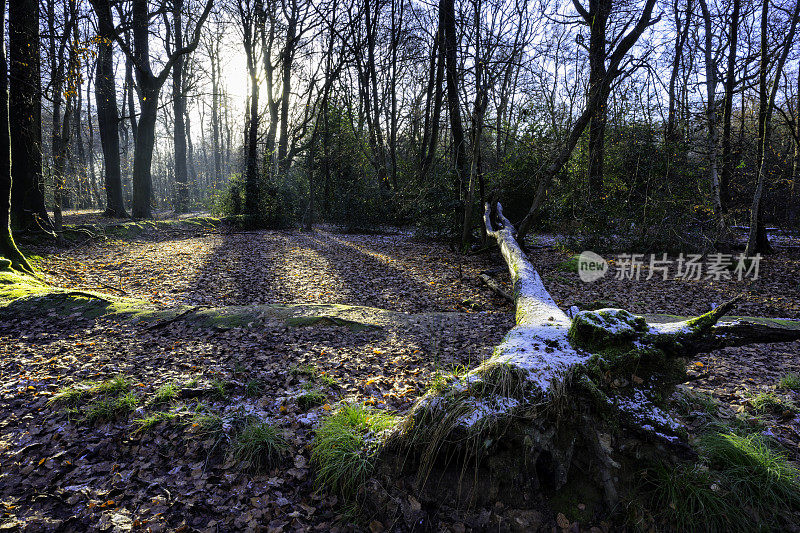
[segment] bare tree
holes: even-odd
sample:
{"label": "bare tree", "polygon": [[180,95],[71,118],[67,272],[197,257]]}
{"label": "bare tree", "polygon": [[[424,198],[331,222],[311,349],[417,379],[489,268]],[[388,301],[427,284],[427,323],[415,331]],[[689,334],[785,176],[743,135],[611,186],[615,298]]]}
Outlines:
{"label": "bare tree", "polygon": [[522,242],[533,224],[534,217],[543,202],[548,188],[553,178],[562,168],[569,158],[580,137],[594,114],[599,101],[604,99],[608,96],[613,80],[623,73],[620,67],[627,54],[639,38],[644,32],[646,28],[656,23],[658,19],[651,18],[655,0],[647,0],[637,22],[629,32],[623,36],[618,36],[618,43],[615,49],[609,54],[608,65],[599,86],[594,90],[586,103],[584,110],[573,125],[566,141],[543,172],[531,207],[519,226],[517,237]]}

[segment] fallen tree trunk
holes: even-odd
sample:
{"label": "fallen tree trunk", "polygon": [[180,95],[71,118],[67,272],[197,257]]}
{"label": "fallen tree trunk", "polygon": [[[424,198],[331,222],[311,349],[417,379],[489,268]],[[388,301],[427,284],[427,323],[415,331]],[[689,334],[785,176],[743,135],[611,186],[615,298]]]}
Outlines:
{"label": "fallen tree trunk", "polygon": [[[487,234],[497,241],[512,278],[517,322],[488,360],[466,374],[451,377],[429,390],[383,442],[379,470],[387,483],[416,471],[416,494],[424,503],[491,504],[501,499],[506,505],[530,508],[537,497],[540,501],[567,489],[580,501],[611,509],[618,503],[621,494],[633,488],[635,475],[647,461],[678,460],[694,456],[685,428],[670,414],[666,404],[676,384],[686,381],[686,358],[701,351],[756,342],[790,341],[800,338],[797,324],[775,325],[755,319],[716,324],[736,303],[729,302],[698,318],[652,322],[621,309],[580,310],[571,320],[555,303],[514,236],[516,231],[497,204],[498,228],[493,225],[488,203],[484,218]],[[373,511],[386,513],[391,499],[373,483],[364,494]]]}

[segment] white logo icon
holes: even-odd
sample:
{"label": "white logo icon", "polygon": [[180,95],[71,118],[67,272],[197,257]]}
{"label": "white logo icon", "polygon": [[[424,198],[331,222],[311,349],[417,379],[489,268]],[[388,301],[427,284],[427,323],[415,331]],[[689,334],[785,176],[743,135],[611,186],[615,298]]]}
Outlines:
{"label": "white logo icon", "polygon": [[597,254],[590,251],[584,251],[579,255],[578,266],[578,273],[581,280],[585,282],[593,282],[603,277],[607,272],[609,267],[607,261]]}

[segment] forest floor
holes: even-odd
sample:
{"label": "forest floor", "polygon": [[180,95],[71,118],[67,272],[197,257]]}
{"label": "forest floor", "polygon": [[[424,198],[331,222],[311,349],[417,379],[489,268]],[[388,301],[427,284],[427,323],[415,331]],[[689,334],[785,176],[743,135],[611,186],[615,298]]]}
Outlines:
{"label": "forest floor", "polygon": [[[200,328],[178,321],[146,326],[126,320],[46,313],[35,316],[0,316],[0,530],[301,531],[359,530],[348,521],[335,497],[315,489],[310,453],[314,423],[343,400],[404,412],[423,393],[436,371],[478,365],[514,324],[510,304],[480,283],[478,273],[503,267],[497,251],[463,258],[441,243],[416,242],[406,234],[354,235],[319,229],[311,233],[182,227],[145,230],[133,239],[90,240],[70,247],[26,245],[43,277],[54,285],[144,299],[160,307],[308,303],[348,304],[400,312],[407,320],[386,320],[378,328],[350,328],[336,324],[292,327],[279,317],[264,317],[254,326]],[[534,249],[530,256],[555,299],[563,308],[603,300],[636,313],[702,314],[713,304],[744,294],[736,314],[800,319],[800,247],[789,246],[762,260],[758,280],[619,280],[608,277],[588,285],[563,264],[575,253],[556,247]],[[783,375],[800,372],[800,342],[721,350],[689,362],[694,379],[684,388],[716,398],[722,418],[748,413],[781,443],[792,460],[800,460],[800,392],[775,389]],[[422,529],[448,531],[554,528],[577,513],[567,508],[524,516],[499,502],[491,509],[460,512],[424,507]],[[240,420],[252,415],[268,419],[287,437],[290,451],[280,466],[264,473],[249,472],[226,451]],[[67,386],[86,387],[120,376],[119,393],[128,403],[101,417],[87,394],[71,403],[50,401]],[[783,409],[765,411],[756,400],[761,393],[781,397]],[[571,530],[616,529],[606,523],[572,523]],[[171,384],[178,393],[159,405],[155,396]],[[374,532],[392,526],[373,520],[365,528]],[[409,507],[419,512],[421,504],[412,499]],[[71,222],[93,222],[89,214]]]}

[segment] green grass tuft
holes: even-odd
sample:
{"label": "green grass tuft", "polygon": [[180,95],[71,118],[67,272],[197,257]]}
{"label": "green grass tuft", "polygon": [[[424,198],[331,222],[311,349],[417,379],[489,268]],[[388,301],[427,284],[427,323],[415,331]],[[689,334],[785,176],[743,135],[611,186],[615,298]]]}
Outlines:
{"label": "green grass tuft", "polygon": [[132,393],[127,393],[121,397],[104,398],[98,399],[87,405],[85,417],[86,422],[91,424],[96,422],[111,421],[126,415],[135,409],[139,402],[138,397]]}
{"label": "green grass tuft", "polygon": [[228,393],[227,389],[228,383],[222,379],[214,378],[211,382],[212,387],[214,396],[220,399],[224,399],[228,397]]}
{"label": "green grass tuft", "polygon": [[324,372],[319,372],[314,379],[315,381],[322,384],[326,386],[333,386],[337,384],[337,380],[335,378]]}
{"label": "green grass tuft", "polygon": [[294,376],[300,376],[308,378],[310,381],[328,386],[333,386],[337,384],[337,380],[311,363],[305,365],[295,366],[290,369],[290,374]]}
{"label": "green grass tuft", "polygon": [[253,379],[246,383],[245,388],[245,397],[255,397],[260,396],[265,389],[266,388],[263,382],[259,380]]}
{"label": "green grass tuft", "polygon": [[790,509],[800,509],[800,470],[781,453],[773,450],[767,439],[757,434],[743,436],[731,433],[709,433],[701,438],[701,448],[709,460],[712,467],[724,473],[732,493],[743,508],[753,509],[759,522],[777,525],[774,519],[784,511]]}
{"label": "green grass tuft", "polygon": [[317,484],[338,495],[346,502],[354,502],[359,489],[373,470],[380,441],[377,434],[396,425],[398,419],[396,415],[369,408],[362,405],[349,404],[341,407],[323,421],[317,430],[312,447],[312,460],[318,467]]}
{"label": "green grass tuft", "polygon": [[84,389],[80,389],[73,386],[70,386],[59,389],[53,397],[48,401],[48,405],[56,403],[69,404],[74,404],[81,400],[87,391]]}
{"label": "green grass tuft", "polygon": [[729,498],[718,476],[702,466],[694,465],[682,465],[676,466],[664,463],[657,463],[645,473],[645,486],[648,496],[648,505],[657,521],[668,524],[669,530],[680,531],[728,531],[743,520],[742,512]]}
{"label": "green grass tuft", "polygon": [[130,382],[123,376],[116,376],[113,378],[102,382],[93,386],[90,390],[90,393],[115,395],[128,392],[130,390],[131,386]]}
{"label": "green grass tuft", "polygon": [[235,460],[245,463],[248,469],[255,472],[263,472],[276,465],[284,455],[288,446],[285,439],[277,429],[266,422],[257,421],[249,424],[240,432],[231,447],[231,453]]}
{"label": "green grass tuft", "polygon": [[557,266],[557,270],[564,272],[578,273],[579,264],[579,255],[575,255],[562,262]]}
{"label": "green grass tuft", "polygon": [[787,390],[800,391],[800,374],[796,373],[790,373],[783,376],[778,384],[778,388]]}
{"label": "green grass tuft", "polygon": [[178,390],[175,384],[170,382],[162,385],[156,390],[153,400],[153,404],[167,404],[172,402],[176,400],[178,396]]}
{"label": "green grass tuft", "polygon": [[155,412],[144,418],[134,419],[134,424],[137,426],[134,432],[148,431],[161,422],[172,420],[178,416],[174,413],[166,412],[160,411],[162,412]]}
{"label": "green grass tuft", "polygon": [[314,406],[325,403],[326,397],[324,393],[317,389],[310,388],[305,392],[297,397],[298,406],[303,409],[308,409]]}
{"label": "green grass tuft", "polygon": [[223,430],[223,421],[222,417],[214,413],[201,411],[194,414],[190,422],[193,427],[197,428],[197,432],[202,436],[218,436],[222,434]]}
{"label": "green grass tuft", "polygon": [[750,403],[757,413],[769,413],[777,415],[781,415],[787,411],[792,412],[797,412],[797,407],[791,401],[780,397],[774,392],[771,391],[767,392],[761,392],[750,399]]}

